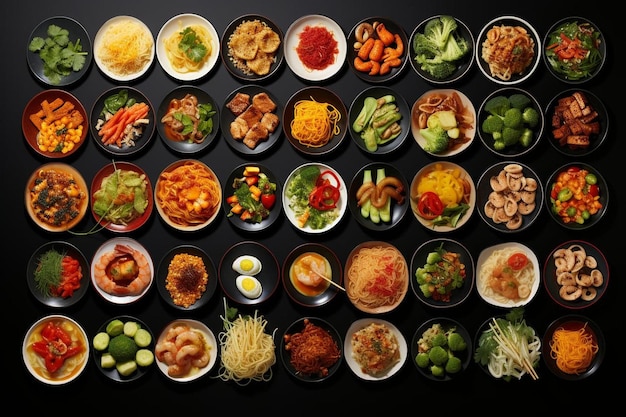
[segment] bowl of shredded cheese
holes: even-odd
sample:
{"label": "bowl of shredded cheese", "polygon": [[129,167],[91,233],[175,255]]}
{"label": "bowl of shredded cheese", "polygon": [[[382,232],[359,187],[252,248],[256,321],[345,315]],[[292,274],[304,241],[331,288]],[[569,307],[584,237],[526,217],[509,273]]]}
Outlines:
{"label": "bowl of shredded cheese", "polygon": [[145,74],[152,65],[155,55],[155,45],[154,38],[148,26],[140,20],[132,16],[122,15],[111,18],[103,24],[96,34],[94,41],[94,58],[99,69],[108,77],[116,81],[130,81],[138,79]]}

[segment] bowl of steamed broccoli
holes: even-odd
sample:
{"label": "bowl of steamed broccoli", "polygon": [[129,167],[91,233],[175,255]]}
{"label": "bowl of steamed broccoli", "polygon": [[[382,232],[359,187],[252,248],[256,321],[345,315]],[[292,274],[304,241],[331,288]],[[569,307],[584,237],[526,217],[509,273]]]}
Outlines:
{"label": "bowl of steamed broccoli", "polygon": [[533,95],[522,89],[514,87],[506,87],[492,92],[481,104],[478,114],[477,129],[479,137],[486,148],[499,156],[508,158],[521,156],[527,154],[536,147],[543,133],[545,122],[544,115],[539,103]]}
{"label": "bowl of steamed broccoli", "polygon": [[469,366],[472,356],[472,342],[471,337],[466,328],[459,322],[453,319],[442,317],[436,317],[428,320],[418,327],[412,338],[411,347],[411,356],[414,364],[420,374],[429,379],[436,381],[448,381],[458,378]]}
{"label": "bowl of steamed broccoli", "polygon": [[475,43],[472,33],[462,21],[450,15],[435,15],[421,22],[413,31],[410,39],[409,52],[411,64],[416,73],[428,82],[435,84],[446,84],[456,82],[466,75],[472,66],[473,62]]}

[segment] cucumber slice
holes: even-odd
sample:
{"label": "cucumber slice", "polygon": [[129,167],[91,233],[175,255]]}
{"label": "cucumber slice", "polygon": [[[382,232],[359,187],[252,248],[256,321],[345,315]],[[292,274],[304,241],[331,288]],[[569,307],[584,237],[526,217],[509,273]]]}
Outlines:
{"label": "cucumber slice", "polygon": [[152,351],[148,349],[139,349],[136,354],[136,356],[135,360],[137,364],[138,365],[142,367],[146,367],[151,365],[154,361],[154,355]]}
{"label": "cucumber slice", "polygon": [[131,360],[129,361],[123,362],[119,363],[119,361],[116,365],[116,368],[120,375],[124,376],[128,376],[130,375],[137,370],[138,366],[135,360]]}
{"label": "cucumber slice", "polygon": [[110,338],[109,334],[105,332],[99,332],[94,336],[93,341],[93,347],[98,351],[103,351],[107,349],[109,344]]}
{"label": "cucumber slice", "polygon": [[129,337],[133,338],[134,337],[136,332],[140,327],[140,326],[137,322],[131,321],[127,321],[129,322],[124,323],[123,330],[124,334]]}
{"label": "cucumber slice", "polygon": [[149,331],[145,329],[141,328],[140,328],[135,332],[134,339],[134,340],[137,346],[141,348],[145,348],[145,347],[149,346],[152,340],[152,337]]}
{"label": "cucumber slice", "polygon": [[107,369],[115,367],[116,363],[116,361],[112,355],[108,353],[104,353],[101,357],[101,367],[105,369]]}
{"label": "cucumber slice", "polygon": [[108,323],[106,327],[106,332],[112,337],[116,336],[122,333],[124,328],[124,324],[121,320],[117,319],[115,319]]}

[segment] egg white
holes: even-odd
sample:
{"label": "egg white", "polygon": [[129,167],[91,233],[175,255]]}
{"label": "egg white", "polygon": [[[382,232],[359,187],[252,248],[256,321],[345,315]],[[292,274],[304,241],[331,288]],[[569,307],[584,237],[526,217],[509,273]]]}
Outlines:
{"label": "egg white", "polygon": [[[246,275],[254,276],[260,272],[262,268],[262,264],[259,259],[251,255],[241,255],[234,260],[232,265],[232,269],[239,274]],[[251,268],[247,269],[244,268],[243,265],[247,261],[251,262]]]}
{"label": "egg white", "polygon": [[[236,279],[236,285],[239,291],[246,297],[250,299],[256,299],[261,295],[262,291],[262,285],[258,279],[253,276],[249,275],[239,275]],[[253,288],[244,288],[244,281],[253,283]]]}

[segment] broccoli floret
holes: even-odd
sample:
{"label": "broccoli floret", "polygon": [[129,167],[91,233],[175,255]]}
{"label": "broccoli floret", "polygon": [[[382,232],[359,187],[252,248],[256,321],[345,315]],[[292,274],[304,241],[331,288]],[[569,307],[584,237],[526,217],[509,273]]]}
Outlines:
{"label": "broccoli floret", "polygon": [[426,259],[426,263],[431,265],[436,263],[442,260],[442,257],[440,252],[438,251],[431,251],[433,252],[429,252]]}
{"label": "broccoli floret", "polygon": [[446,150],[448,146],[449,138],[446,131],[443,127],[439,126],[434,126],[436,127],[420,129],[419,131],[422,136],[426,141],[424,148],[427,152],[434,153],[440,153]]}
{"label": "broccoli floret", "polygon": [[528,128],[524,128],[521,135],[519,139],[519,142],[522,146],[527,147],[532,143],[534,137],[534,133],[532,129]]}
{"label": "broccoli floret", "polygon": [[464,350],[467,348],[467,344],[463,337],[460,333],[454,332],[448,333],[447,340],[448,346],[451,351],[455,352]]}
{"label": "broccoli floret", "polygon": [[522,110],[530,105],[531,101],[530,98],[526,95],[522,93],[514,93],[508,97],[509,101],[510,101],[511,107],[514,107],[519,109]]}
{"label": "broccoli floret", "polygon": [[[494,149],[498,151],[503,151],[506,147],[506,143],[505,145],[504,141],[500,138],[496,140],[494,140]],[[498,135],[501,136],[501,134]]]}
{"label": "broccoli floret", "polygon": [[443,49],[441,54],[441,58],[445,61],[455,61],[461,59],[468,51],[468,44],[463,39],[465,38],[457,37],[452,34],[449,37]]}
{"label": "broccoli floret", "polygon": [[424,283],[419,286],[419,287],[423,294],[426,298],[430,298],[432,295],[432,290],[433,288],[430,283]]}
{"label": "broccoli floret", "polygon": [[517,129],[521,128],[523,123],[522,116],[522,112],[519,108],[512,107],[505,112],[503,119],[504,126],[507,127]]}
{"label": "broccoli floret", "polygon": [[491,114],[482,122],[481,128],[484,133],[492,134],[496,132],[500,132],[504,126],[503,120],[500,116],[496,116]]}
{"label": "broccoli floret", "polygon": [[457,67],[456,65],[450,62],[444,61],[439,58],[436,60],[439,62],[426,62],[422,63],[421,68],[424,71],[428,72],[433,78],[440,79],[444,79],[451,76],[456,71]]}
{"label": "broccoli floret", "polygon": [[441,377],[445,375],[445,370],[444,366],[438,365],[432,365],[430,368],[432,375],[439,377]]}
{"label": "broccoli floret", "polygon": [[420,64],[433,59],[439,56],[440,51],[436,44],[432,41],[427,36],[422,33],[417,33],[413,40],[413,48],[416,56],[415,57],[416,62],[420,63]]}
{"label": "broccoli floret", "polygon": [[433,347],[436,346],[446,347],[448,342],[447,339],[446,335],[443,333],[436,333],[432,338],[430,342]]}
{"label": "broccoli floret", "polygon": [[502,131],[502,140],[506,146],[514,145],[514,144],[518,143],[523,131],[522,129],[517,129],[505,126]]}
{"label": "broccoli floret", "polygon": [[417,366],[421,368],[425,368],[429,366],[430,365],[430,361],[428,353],[424,352],[419,352],[421,353],[418,353],[415,359]]}
{"label": "broccoli floret", "polygon": [[493,115],[499,116],[503,116],[506,111],[511,108],[511,104],[507,97],[503,96],[495,96],[490,99],[485,103],[484,108],[485,111]]}
{"label": "broccoli floret", "polygon": [[449,356],[447,351],[444,347],[440,346],[434,346],[428,351],[429,358],[432,364],[441,366],[445,364]]}
{"label": "broccoli floret", "polygon": [[138,348],[136,344],[132,338],[123,334],[114,337],[109,341],[108,351],[113,357],[117,362],[126,362],[134,359]]}
{"label": "broccoli floret", "polygon": [[445,372],[448,373],[457,373],[461,370],[462,366],[462,362],[461,362],[460,358],[459,358],[455,356],[451,356],[448,360],[445,365]]}
{"label": "broccoli floret", "polygon": [[443,49],[451,35],[458,27],[456,20],[452,17],[447,15],[443,15],[432,19],[426,23],[424,31],[425,35],[431,39],[440,49]]}
{"label": "broccoli floret", "polygon": [[532,128],[536,127],[539,123],[540,116],[538,111],[533,107],[527,107],[523,110],[522,114],[522,118],[523,122],[527,124],[528,126]]}

